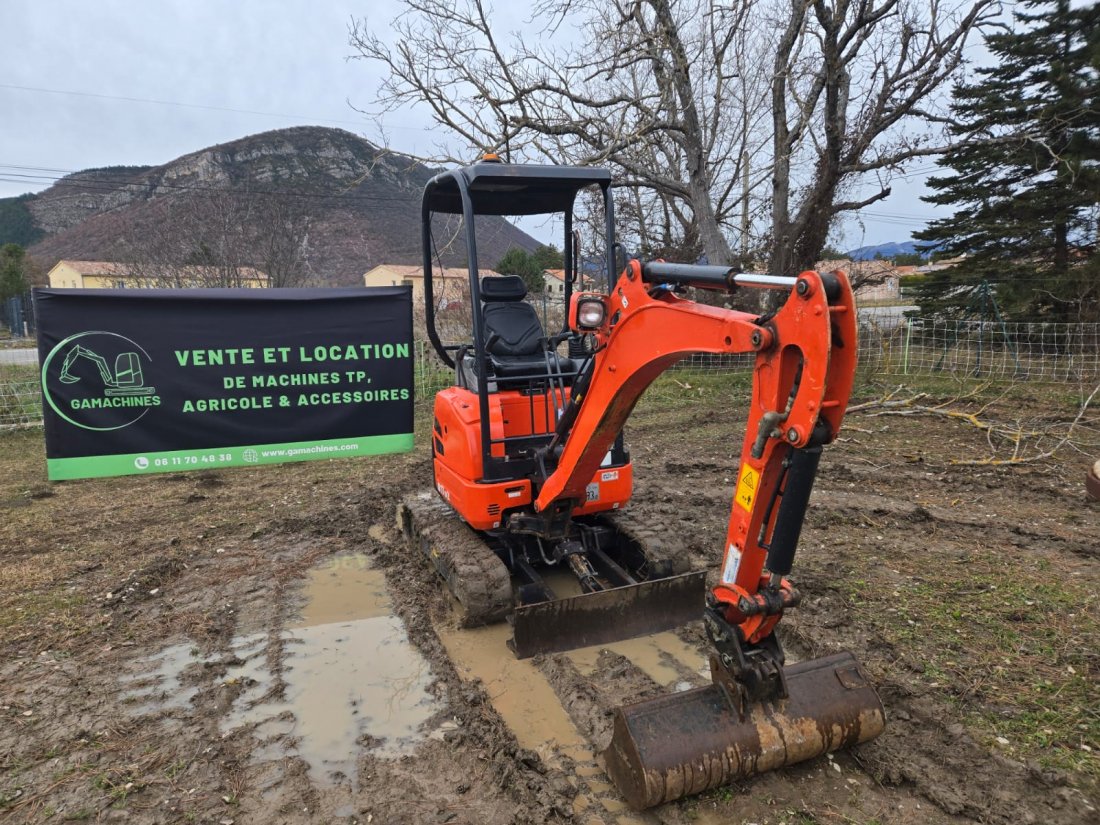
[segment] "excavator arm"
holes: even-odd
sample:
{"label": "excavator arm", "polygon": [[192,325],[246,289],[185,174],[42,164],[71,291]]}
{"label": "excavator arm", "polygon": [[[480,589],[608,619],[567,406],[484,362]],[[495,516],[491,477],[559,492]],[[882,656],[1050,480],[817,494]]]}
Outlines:
{"label": "excavator arm", "polygon": [[[875,738],[886,724],[882,704],[853,656],[846,652],[785,667],[783,651],[773,631],[784,611],[798,604],[799,596],[788,580],[823,446],[836,439],[852,389],[856,364],[856,322],[852,291],[845,274],[807,271],[794,278],[737,275],[729,269],[631,261],[610,295],[575,295],[570,311],[573,328],[596,337],[595,355],[574,386],[572,399],[543,458],[547,473],[534,504],[547,524],[568,516],[646,387],[663,371],[688,354],[753,354],[753,387],[718,581],[700,607],[711,644],[711,685],[661,696],[616,709],[611,742],[603,756],[610,776],[632,806],[641,809]],[[788,298],[776,312],[762,316],[686,301],[673,292],[679,285],[728,290],[747,285],[789,288]],[[600,316],[582,303],[604,302],[603,320],[586,328],[580,320]]]}
{"label": "excavator arm", "polygon": [[79,376],[72,375],[70,371],[78,359],[83,358],[90,360],[96,365],[104,385],[109,388],[116,386],[116,382],[105,359],[94,352],[82,346],[78,345],[69,351],[64,360],[59,378],[62,383],[74,383],[79,381]]}
{"label": "excavator arm", "polygon": [[797,601],[797,595],[784,578],[790,571],[822,446],[836,438],[851,391],[856,363],[855,315],[851,289],[844,273],[803,272],[797,279],[771,279],[791,289],[788,299],[776,313],[763,316],[687,301],[673,293],[673,283],[733,290],[739,277],[732,270],[631,261],[608,297],[585,292],[574,296],[570,314],[576,325],[579,306],[589,300],[606,302],[600,326],[578,330],[595,336],[595,355],[574,389],[571,402],[561,418],[556,438],[546,450],[558,460],[540,487],[534,507],[549,519],[566,514],[585,496],[585,489],[645,389],[657,376],[684,357],[696,353],[720,355],[754,353],[753,390],[725,544],[720,580],[709,599],[717,617],[737,628],[742,642],[754,645],[769,635],[784,609]]}

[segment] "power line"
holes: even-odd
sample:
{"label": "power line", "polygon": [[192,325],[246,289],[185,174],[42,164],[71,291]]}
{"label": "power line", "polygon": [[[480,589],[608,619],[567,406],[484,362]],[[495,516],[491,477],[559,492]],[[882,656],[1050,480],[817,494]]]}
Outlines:
{"label": "power line", "polygon": [[[132,190],[165,189],[187,192],[241,192],[236,188],[227,186],[187,185],[148,181],[114,181],[90,177],[82,178],[73,174],[63,176],[2,171],[13,168],[32,169],[36,167],[20,167],[0,163],[0,181],[33,185],[49,183],[53,186],[104,192],[123,192]],[[260,189],[255,191],[241,194],[266,195],[301,198],[353,200],[377,202],[412,202],[420,197],[419,190],[411,193],[408,197],[368,195],[363,194],[310,192],[280,189]]]}
{"label": "power line", "polygon": [[[0,88],[21,91],[81,97],[97,99],[214,111],[298,120],[303,123],[312,123],[319,122],[363,126],[364,120],[354,121],[285,113],[280,113],[241,109],[230,107],[153,99],[69,90],[64,90],[8,84],[0,84]],[[384,125],[388,129],[397,129],[413,131],[423,131],[423,127],[415,127],[391,125]]]}

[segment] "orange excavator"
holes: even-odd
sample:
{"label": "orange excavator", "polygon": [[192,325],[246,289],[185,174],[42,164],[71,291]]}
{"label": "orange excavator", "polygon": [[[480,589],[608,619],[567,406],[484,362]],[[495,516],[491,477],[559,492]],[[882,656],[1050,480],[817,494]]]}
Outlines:
{"label": "orange excavator", "polygon": [[[853,656],[847,652],[787,666],[775,629],[784,612],[798,606],[801,596],[788,579],[822,451],[838,434],[852,388],[856,361],[856,322],[852,291],[845,274],[805,271],[795,278],[741,273],[729,267],[626,260],[615,240],[611,175],[600,168],[506,164],[490,159],[440,174],[427,183],[421,209],[427,333],[439,357],[455,371],[455,382],[435,398],[432,443],[435,495],[412,496],[400,505],[399,520],[411,543],[429,556],[457,599],[466,625],[505,620],[512,622],[511,648],[523,658],[667,630],[702,620],[710,642],[711,685],[618,708],[611,743],[604,755],[609,774],[632,807],[642,809],[868,740],[883,731],[882,703]],[[650,382],[682,358],[697,353],[724,356],[744,353],[753,359],[753,391],[717,581],[708,591],[704,572],[683,572],[673,543],[627,509],[634,474],[621,429]],[[476,217],[560,214],[565,225],[563,303],[568,307],[560,329],[548,334],[526,296],[525,282],[515,276],[478,277]],[[462,215],[468,256],[472,340],[445,344],[437,331],[433,276],[432,216],[437,213]],[[603,199],[605,288],[576,292],[578,256],[572,216],[578,194],[589,189]],[[755,314],[694,302],[690,290],[727,292],[760,288],[789,293],[777,311]],[[684,459],[691,461],[691,437],[682,437]]]}

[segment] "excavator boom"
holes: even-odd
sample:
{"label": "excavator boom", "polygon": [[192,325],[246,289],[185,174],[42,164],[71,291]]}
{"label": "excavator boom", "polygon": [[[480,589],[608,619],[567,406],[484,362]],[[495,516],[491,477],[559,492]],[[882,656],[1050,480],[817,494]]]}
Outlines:
{"label": "excavator boom", "polygon": [[98,370],[101,379],[105,387],[116,387],[115,379],[110,370],[105,359],[94,352],[78,344],[71,349],[64,360],[59,380],[64,383],[76,383],[80,378],[72,374],[71,370],[78,359],[84,358],[93,362]]}

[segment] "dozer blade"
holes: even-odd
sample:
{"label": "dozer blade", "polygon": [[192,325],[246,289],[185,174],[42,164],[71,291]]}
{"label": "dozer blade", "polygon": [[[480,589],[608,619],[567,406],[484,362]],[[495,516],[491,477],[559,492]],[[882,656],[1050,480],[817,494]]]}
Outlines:
{"label": "dozer blade", "polygon": [[519,659],[545,653],[558,652],[631,638],[672,629],[701,618],[705,607],[705,570],[582,595],[520,607],[513,614],[513,639],[508,643]]}
{"label": "dozer blade", "polygon": [[884,707],[850,652],[794,664],[785,670],[789,698],[749,705],[743,716],[728,703],[722,690],[713,685],[640,702],[617,709],[611,743],[604,755],[609,775],[632,808],[640,810],[718,787],[735,779],[761,773],[870,740],[881,733],[885,725]]}

